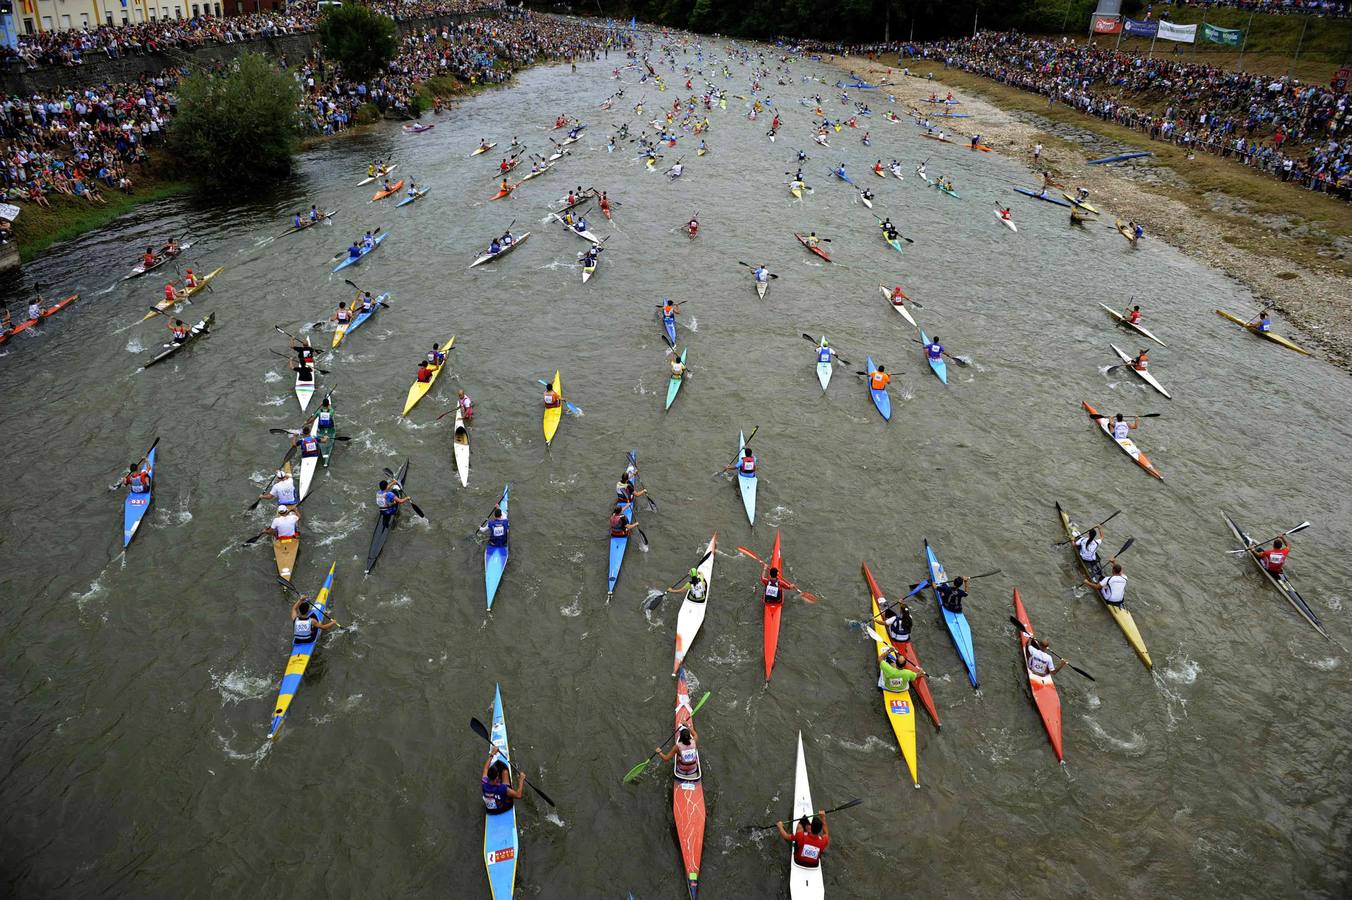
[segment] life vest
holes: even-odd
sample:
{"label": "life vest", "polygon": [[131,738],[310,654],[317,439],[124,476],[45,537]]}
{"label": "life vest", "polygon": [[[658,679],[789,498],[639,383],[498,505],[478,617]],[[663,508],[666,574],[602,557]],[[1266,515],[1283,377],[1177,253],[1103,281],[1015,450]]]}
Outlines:
{"label": "life vest", "polygon": [[317,413],[317,421],[320,428],[332,428],[334,425],[333,413],[331,408],[321,407]]}
{"label": "life vest", "polygon": [[610,533],[612,537],[625,537],[627,534],[627,519],[623,513],[612,513],[610,521]]}
{"label": "life vest", "polygon": [[490,813],[498,814],[508,811],[514,803],[514,799],[506,795],[511,786],[495,782],[490,782],[486,777],[482,782],[482,797],[486,810]]}
{"label": "life vest", "polygon": [[338,323],[343,324],[349,323],[351,319],[351,311],[346,308],[340,308],[336,314],[336,319]]}
{"label": "life vest", "polygon": [[293,630],[293,637],[296,642],[306,643],[312,641],[317,637],[317,624],[313,616],[308,616],[303,618],[299,617],[295,620]]}
{"label": "life vest", "polygon": [[1038,676],[1049,676],[1055,667],[1052,657],[1030,643],[1027,649],[1027,664],[1029,671]]}
{"label": "life vest", "polygon": [[387,510],[397,506],[395,491],[388,490],[378,490],[376,493],[376,505],[379,510]]}
{"label": "life vest", "polygon": [[819,868],[821,860],[821,853],[829,845],[829,839],[825,834],[815,835],[809,832],[799,831],[792,836],[794,840],[793,859],[794,864],[806,868]]}
{"label": "life vest", "polygon": [[888,373],[875,371],[870,376],[870,386],[871,390],[884,390],[890,382],[890,376]]}
{"label": "life vest", "polygon": [[499,519],[489,522],[489,532],[490,538],[500,540],[506,537],[508,529],[508,524],[506,519]]}
{"label": "life vest", "polygon": [[698,749],[692,745],[684,745],[678,744],[674,758],[674,773],[677,778],[684,780],[698,780],[701,776]]}
{"label": "life vest", "polygon": [[763,598],[767,602],[780,602],[782,599],[782,584],[778,578],[770,578],[765,582]]}
{"label": "life vest", "polygon": [[165,299],[171,301],[176,299],[176,292],[172,283],[166,283],[164,291]]}
{"label": "life vest", "polygon": [[819,347],[818,352],[818,363],[828,363],[832,362],[833,350],[828,347]]}
{"label": "life vest", "polygon": [[1108,577],[1102,584],[1100,594],[1105,601],[1110,603],[1119,604],[1123,602],[1127,580],[1125,575],[1114,574]]}
{"label": "life vest", "polygon": [[142,493],[148,490],[150,483],[150,477],[148,472],[143,469],[128,475],[128,482],[133,493]]}
{"label": "life vest", "polygon": [[1281,573],[1285,561],[1289,554],[1289,548],[1272,548],[1265,551],[1260,554],[1260,560],[1266,570],[1274,574]]}
{"label": "life vest", "polygon": [[558,408],[561,404],[561,397],[551,389],[547,389],[544,393],[544,402],[545,408],[550,409]]}
{"label": "life vest", "polygon": [[1133,324],[1139,323],[1142,313],[1138,310],[1132,310],[1128,316],[1128,321]]}
{"label": "life vest", "polygon": [[313,436],[307,434],[300,437],[299,441],[302,457],[312,457],[319,454],[319,441]]}
{"label": "life vest", "polygon": [[1112,423],[1111,433],[1115,440],[1124,440],[1128,438],[1130,433],[1130,425],[1125,421]]}
{"label": "life vest", "polygon": [[754,457],[743,457],[740,463],[739,468],[740,472],[747,475],[755,475],[756,461]]}

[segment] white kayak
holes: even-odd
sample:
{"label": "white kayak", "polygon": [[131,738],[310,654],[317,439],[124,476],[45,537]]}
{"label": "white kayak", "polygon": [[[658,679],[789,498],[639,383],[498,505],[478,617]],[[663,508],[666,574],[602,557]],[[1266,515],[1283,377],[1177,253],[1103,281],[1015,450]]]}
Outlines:
{"label": "white kayak", "polygon": [[692,600],[688,592],[685,596],[677,620],[673,675],[679,670],[700,628],[705,617],[712,584],[712,575],[717,535],[715,531],[709,542],[705,553],[695,567],[703,578],[706,586],[705,594],[703,600]]}
{"label": "white kayak", "polygon": [[880,284],[880,291],[886,299],[891,307],[914,327],[918,327],[918,325],[910,313],[903,304],[897,304],[892,301],[892,291],[884,285]]}
{"label": "white kayak", "polygon": [[1011,231],[1017,232],[1017,228],[1011,219],[1007,219],[1000,215],[999,210],[994,213],[997,220],[1008,227]]}
{"label": "white kayak", "polygon": [[[811,868],[798,865],[794,860],[792,847],[790,847],[790,900],[822,900],[825,896],[824,877],[821,865]],[[813,807],[802,739],[801,730],[798,735],[792,822],[785,822],[791,833],[797,821],[805,815],[812,816],[816,811]]]}
{"label": "white kayak", "polygon": [[1130,364],[1133,357],[1115,345],[1109,344],[1125,365],[1123,367],[1130,371],[1161,394],[1167,398],[1172,399],[1169,393],[1149,371],[1138,370]]}
{"label": "white kayak", "polygon": [[467,429],[464,422],[462,410],[457,408],[454,424],[453,439],[453,447],[455,463],[463,486],[467,486],[469,471],[469,438]]}

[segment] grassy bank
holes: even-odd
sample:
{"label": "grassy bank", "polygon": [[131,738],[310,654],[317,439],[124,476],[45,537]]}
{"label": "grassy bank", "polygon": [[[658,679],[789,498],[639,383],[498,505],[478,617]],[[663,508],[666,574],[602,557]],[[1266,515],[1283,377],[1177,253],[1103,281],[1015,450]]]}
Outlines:
{"label": "grassy bank", "polygon": [[137,206],[186,192],[190,187],[186,182],[147,178],[129,194],[107,189],[103,194],[107,204],[95,204],[62,195],[49,197],[51,208],[45,208],[32,204],[24,204],[22,213],[15,222],[15,232],[23,262],[30,261],[54,243],[72,239],[87,232],[101,228]]}

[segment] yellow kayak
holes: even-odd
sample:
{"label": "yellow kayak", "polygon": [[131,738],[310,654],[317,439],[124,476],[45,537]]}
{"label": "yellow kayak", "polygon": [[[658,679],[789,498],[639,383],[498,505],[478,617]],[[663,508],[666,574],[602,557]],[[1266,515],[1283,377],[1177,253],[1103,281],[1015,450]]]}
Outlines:
{"label": "yellow kayak", "polygon": [[1270,331],[1266,332],[1260,330],[1257,325],[1250,323],[1239,317],[1220,309],[1215,309],[1216,313],[1226,319],[1242,326],[1254,334],[1295,352],[1305,355],[1311,355],[1309,351],[1283,336]]}
{"label": "yellow kayak", "polygon": [[[563,410],[562,403],[558,407],[545,409],[543,415],[543,432],[547,446],[551,444],[560,424]],[[561,381],[560,374],[557,369],[552,382],[552,390],[561,396]]]}
{"label": "yellow kayak", "polygon": [[[918,761],[916,735],[915,711],[909,689],[899,692],[881,690],[884,710],[888,718],[913,782],[918,789]],[[888,639],[884,625],[879,617],[880,610],[875,596],[871,601],[874,630],[884,640]],[[881,645],[875,645],[875,654]]]}
{"label": "yellow kayak", "polygon": [[[432,375],[426,383],[416,381],[409,389],[405,405],[401,415],[406,416],[428,392],[432,387],[445,364],[441,366],[431,366]],[[453,346],[456,336],[452,335],[449,340],[440,347],[442,352],[448,352]]]}
{"label": "yellow kayak", "polygon": [[[179,303],[186,301],[203,289],[224,269],[223,265],[199,279],[196,286],[179,291],[175,300],[161,300],[155,306],[155,310],[164,311]],[[147,312],[141,321],[146,321],[156,316],[156,312]]]}

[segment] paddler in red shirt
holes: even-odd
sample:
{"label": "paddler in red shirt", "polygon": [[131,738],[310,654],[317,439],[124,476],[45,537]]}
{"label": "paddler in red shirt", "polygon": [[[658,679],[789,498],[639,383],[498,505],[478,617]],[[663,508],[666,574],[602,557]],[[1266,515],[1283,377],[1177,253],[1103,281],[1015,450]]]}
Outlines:
{"label": "paddler in red shirt", "polygon": [[1124,315],[1127,322],[1131,324],[1139,324],[1142,314],[1139,305],[1135,305],[1129,310],[1124,311]]}
{"label": "paddler in red shirt", "polygon": [[1284,534],[1274,539],[1272,547],[1266,550],[1254,552],[1254,555],[1265,570],[1274,575],[1281,575],[1284,564],[1290,553],[1289,538]]}
{"label": "paddler in red shirt", "polygon": [[782,821],[775,823],[780,835],[787,842],[793,844],[793,864],[806,868],[819,868],[822,854],[829,844],[829,828],[826,822],[826,812],[820,809],[811,819],[805,814],[796,823],[794,832],[791,834],[786,830]]}
{"label": "paddler in red shirt", "polygon": [[429,383],[434,373],[434,370],[428,360],[424,359],[419,364],[416,377],[417,383]]}

